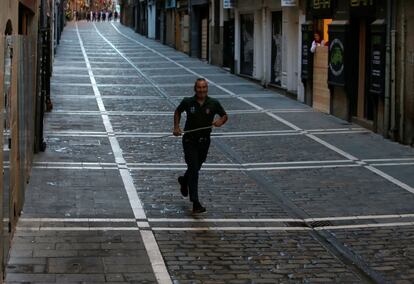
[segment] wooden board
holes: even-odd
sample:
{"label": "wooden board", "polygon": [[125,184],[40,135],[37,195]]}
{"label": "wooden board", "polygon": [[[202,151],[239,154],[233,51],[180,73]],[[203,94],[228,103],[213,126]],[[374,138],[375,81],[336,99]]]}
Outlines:
{"label": "wooden board", "polygon": [[322,112],[330,113],[330,92],[327,81],[328,79],[328,47],[322,46],[323,47],[318,47],[314,55],[313,85],[313,108]]}

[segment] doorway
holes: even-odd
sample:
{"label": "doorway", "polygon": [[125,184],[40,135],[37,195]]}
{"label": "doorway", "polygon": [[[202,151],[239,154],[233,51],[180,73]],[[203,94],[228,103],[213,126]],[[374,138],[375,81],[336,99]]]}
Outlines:
{"label": "doorway", "polygon": [[369,57],[370,35],[370,26],[373,20],[368,18],[353,18],[351,21],[351,33],[356,40],[352,41],[352,45],[351,49],[354,53],[352,56],[352,81],[350,102],[351,108],[351,112],[353,119],[363,123],[365,127],[372,128],[375,114],[375,109],[376,105],[375,98],[369,91],[369,84],[368,80],[369,68],[369,63],[370,55]]}
{"label": "doorway", "polygon": [[209,41],[208,28],[209,10],[207,5],[194,5],[191,18],[191,56],[199,58],[203,60],[209,60],[209,48],[208,50]]}

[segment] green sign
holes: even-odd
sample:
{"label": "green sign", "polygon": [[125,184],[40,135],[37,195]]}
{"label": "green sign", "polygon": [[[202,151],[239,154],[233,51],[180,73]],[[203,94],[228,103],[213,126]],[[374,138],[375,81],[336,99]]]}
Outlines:
{"label": "green sign", "polygon": [[332,74],[336,76],[340,76],[343,74],[344,68],[344,47],[342,42],[337,38],[336,38],[331,42],[330,47],[330,56],[329,67]]}

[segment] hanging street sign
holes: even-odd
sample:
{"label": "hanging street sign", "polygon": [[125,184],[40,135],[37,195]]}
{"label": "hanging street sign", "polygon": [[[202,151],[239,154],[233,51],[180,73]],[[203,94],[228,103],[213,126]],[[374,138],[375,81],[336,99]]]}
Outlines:
{"label": "hanging street sign", "polygon": [[282,0],[281,2],[281,6],[284,7],[297,7],[298,5],[298,0]]}
{"label": "hanging street sign", "polygon": [[231,9],[235,7],[235,1],[237,0],[223,0],[223,8],[226,9]]}

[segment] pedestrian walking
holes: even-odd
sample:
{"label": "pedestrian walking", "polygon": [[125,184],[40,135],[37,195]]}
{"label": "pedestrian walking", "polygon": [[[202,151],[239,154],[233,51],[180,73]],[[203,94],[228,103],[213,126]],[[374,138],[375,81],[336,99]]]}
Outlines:
{"label": "pedestrian walking", "polygon": [[105,22],[106,20],[106,12],[102,11],[102,21]]}
{"label": "pedestrian walking", "polygon": [[96,11],[93,11],[92,14],[92,21],[95,22],[96,20]]}
{"label": "pedestrian walking", "polygon": [[[180,185],[180,191],[184,197],[189,196],[191,202],[193,202],[193,213],[203,213],[207,209],[200,204],[198,193],[198,185],[199,171],[202,165],[206,160],[210,144],[210,138],[212,127],[220,127],[227,122],[228,116],[218,100],[208,96],[208,84],[205,79],[200,78],[196,80],[194,87],[195,95],[191,97],[184,98],[176,109],[174,115],[174,125],[173,136],[179,136],[184,133],[182,140],[184,152],[185,161],[187,165],[187,170],[183,176],[178,177],[178,181]],[[180,129],[181,112],[186,112],[187,116],[185,125],[184,132]],[[217,114],[221,118],[214,119]]]}
{"label": "pedestrian walking", "polygon": [[116,10],[114,13],[114,20],[117,21],[118,17],[118,13]]}

